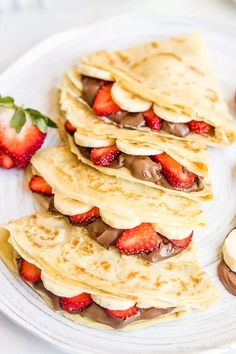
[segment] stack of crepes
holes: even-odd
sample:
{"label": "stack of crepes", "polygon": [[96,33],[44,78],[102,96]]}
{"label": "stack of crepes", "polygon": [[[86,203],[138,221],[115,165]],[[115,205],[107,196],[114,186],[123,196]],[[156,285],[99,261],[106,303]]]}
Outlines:
{"label": "stack of crepes", "polygon": [[[206,144],[222,146],[232,143],[236,137],[236,133],[226,104],[219,93],[212,70],[208,64],[204,40],[197,34],[160,41],[148,43],[120,51],[103,51],[82,57],[78,67],[67,72],[60,88],[60,112],[58,124],[65,146],[50,148],[34,155],[28,176],[30,189],[47,210],[42,213],[8,224],[2,232],[2,256],[8,264],[44,298],[50,306],[72,320],[89,325],[110,328],[136,328],[162,320],[176,319],[191,309],[205,309],[219,297],[218,290],[198,263],[194,250],[193,231],[206,226],[200,203],[213,199],[209,174],[209,164]],[[31,276],[34,270],[37,276]]]}

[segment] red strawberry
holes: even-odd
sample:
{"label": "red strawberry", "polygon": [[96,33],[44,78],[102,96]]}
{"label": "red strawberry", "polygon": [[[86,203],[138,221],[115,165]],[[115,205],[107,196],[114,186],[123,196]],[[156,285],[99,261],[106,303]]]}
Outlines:
{"label": "red strawberry", "polygon": [[143,115],[145,119],[146,123],[146,125],[150,128],[154,130],[160,131],[162,123],[162,119],[155,114],[153,110],[154,109],[151,109],[143,113]]}
{"label": "red strawberry", "polygon": [[170,240],[172,243],[180,248],[185,248],[189,245],[191,241],[193,236],[193,231],[189,236],[181,240],[177,240],[173,239]]}
{"label": "red strawberry", "polygon": [[90,156],[91,160],[95,165],[100,166],[106,166],[113,162],[117,157],[120,153],[120,150],[115,146],[117,145],[113,145],[111,146],[99,148],[94,148],[91,150],[91,154]]}
{"label": "red strawberry", "polygon": [[115,310],[105,309],[106,312],[111,316],[115,318],[124,320],[125,319],[133,316],[139,313],[140,311],[138,307],[133,306],[128,309],[124,310]]}
{"label": "red strawberry", "polygon": [[203,134],[208,134],[209,132],[213,127],[209,124],[205,122],[201,121],[191,120],[188,124],[190,131],[194,132],[198,134],[205,135]]}
{"label": "red strawberry", "polygon": [[23,259],[22,258],[19,271],[24,280],[30,282],[35,283],[40,281],[41,279],[41,270],[36,266]]}
{"label": "red strawberry", "polygon": [[81,294],[73,297],[68,298],[66,297],[60,297],[60,305],[62,309],[70,313],[74,313],[79,312],[83,310],[89,306],[93,303],[92,296],[91,298],[90,294],[84,293]]}
{"label": "red strawberry", "polygon": [[85,226],[89,224],[94,221],[100,217],[99,208],[95,207],[92,208],[92,209],[87,212],[80,214],[75,215],[73,216],[69,216],[70,222],[75,225],[78,225]]}
{"label": "red strawberry", "polygon": [[68,120],[64,123],[64,127],[67,132],[72,135],[75,133],[76,129]]}
{"label": "red strawberry", "polygon": [[95,98],[95,100],[93,106],[94,111],[97,115],[102,116],[108,116],[114,113],[120,112],[121,108],[113,101],[111,94],[111,89],[113,84],[106,84],[101,87],[98,92]]}
{"label": "red strawberry", "polygon": [[162,242],[162,238],[156,233],[151,224],[147,223],[143,223],[138,226],[131,229],[126,229],[116,241],[116,246],[122,253],[129,254],[139,254],[148,253],[152,251],[157,248],[160,243]]}
{"label": "red strawberry", "polygon": [[180,164],[166,153],[163,153],[158,155],[152,156],[152,157],[155,162],[160,162],[162,166],[162,171],[165,176],[170,184],[177,189],[179,189],[190,188],[196,179],[197,175],[187,170]]}
{"label": "red strawberry", "polygon": [[14,163],[12,159],[6,154],[1,150],[0,151],[0,167],[7,169],[12,169],[10,168],[14,167]]}
{"label": "red strawberry", "polygon": [[10,126],[10,121],[9,117],[1,117],[0,124],[0,147],[8,156],[12,158],[17,168],[25,168],[28,164],[32,156],[41,146],[45,140],[46,134],[40,131],[37,126],[33,125],[31,121],[27,121],[18,134],[15,129]]}
{"label": "red strawberry", "polygon": [[51,196],[53,195],[51,186],[45,181],[43,177],[36,175],[34,175],[31,179],[29,183],[29,187],[32,192],[40,194],[47,196]]}

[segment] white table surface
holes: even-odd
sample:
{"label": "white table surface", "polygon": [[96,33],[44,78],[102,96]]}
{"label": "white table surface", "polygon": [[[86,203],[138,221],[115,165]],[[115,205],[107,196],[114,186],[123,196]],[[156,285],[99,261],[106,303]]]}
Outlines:
{"label": "white table surface", "polygon": [[[33,6],[28,8],[21,9],[9,9],[1,10],[1,3],[4,0],[0,0],[0,73],[2,72],[21,55],[43,39],[51,35],[64,30],[107,18],[114,15],[134,13],[140,14],[149,13],[161,15],[166,15],[197,16],[206,19],[225,23],[236,22],[236,3],[230,0],[41,0],[41,6],[37,8]],[[13,323],[0,313],[0,354],[52,354],[61,353],[58,349],[27,332]],[[236,353],[236,350],[226,353],[229,354]]]}

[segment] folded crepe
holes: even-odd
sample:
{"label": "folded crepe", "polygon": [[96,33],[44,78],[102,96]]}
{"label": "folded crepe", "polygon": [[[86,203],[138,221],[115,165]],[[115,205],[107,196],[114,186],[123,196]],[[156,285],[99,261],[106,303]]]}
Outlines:
{"label": "folded crepe", "polygon": [[205,41],[201,35],[195,34],[158,41],[146,43],[130,48],[116,51],[101,51],[83,56],[77,68],[77,75],[70,75],[78,89],[78,93],[83,99],[96,113],[100,117],[108,117],[113,123],[123,127],[131,127],[142,131],[149,130],[165,137],[171,136],[180,139],[196,140],[212,145],[226,145],[235,141],[236,133],[232,117],[224,100],[220,93],[214,73],[209,63]]}
{"label": "folded crepe", "polygon": [[[160,189],[174,195],[181,195],[199,201],[207,201],[213,198],[208,168],[209,164],[208,153],[206,147],[193,147],[189,144],[182,141],[177,142],[163,137],[154,136],[154,142],[150,139],[142,139],[142,133],[135,131],[127,130],[128,135],[124,129],[122,136],[120,129],[110,124],[108,129],[103,122],[90,118],[93,113],[86,107],[69,94],[65,92],[61,93],[62,107],[62,113],[58,120],[60,131],[62,137],[73,153],[77,155],[80,160],[101,172],[118,178],[122,178],[132,182],[136,182]],[[113,155],[108,164],[105,160],[105,165],[99,161],[93,161],[92,154],[106,154],[112,151]],[[171,171],[173,165],[176,171],[175,175],[180,179],[174,178],[171,172],[169,177],[167,171]],[[169,170],[165,171],[165,166],[161,165],[159,160],[167,161]],[[140,134],[140,141],[134,140],[132,133]],[[74,130],[68,130],[67,126],[68,122],[74,126]],[[86,121],[95,122],[94,126],[89,123],[87,129]],[[78,120],[78,125],[74,125]]]}
{"label": "folded crepe", "polygon": [[[11,269],[21,275],[23,279],[37,291],[52,308],[74,321],[90,326],[121,328],[138,328],[165,319],[177,319],[179,315],[190,309],[205,309],[219,297],[219,292],[199,265],[192,245],[188,250],[177,256],[158,265],[151,264],[142,260],[120,254],[114,250],[106,250],[89,237],[86,229],[73,227],[66,219],[60,216],[53,216],[48,213],[43,213],[26,217],[10,223],[4,229],[0,229],[0,256]],[[80,303],[82,295],[84,303]]]}
{"label": "folded crepe", "polygon": [[54,214],[65,215],[72,225],[86,227],[91,238],[95,239],[99,244],[108,249],[115,247],[120,253],[133,255],[153,263],[162,261],[184,251],[191,243],[194,229],[205,226],[203,213],[197,202],[186,198],[169,195],[162,191],[138,183],[134,183],[111,176],[105,175],[78,160],[66,147],[54,147],[37,153],[32,159],[32,165],[28,178],[30,189],[44,207]]}
{"label": "folded crepe", "polygon": [[47,149],[39,152],[34,155],[31,161],[33,167],[39,175],[41,175],[53,189],[55,193],[58,192],[65,197],[77,200],[88,205],[98,207],[103,215],[107,215],[107,219],[112,219],[113,214],[120,216],[124,219],[132,219],[138,222],[159,222],[163,224],[184,225],[191,228],[197,228],[205,226],[203,213],[197,202],[186,198],[169,195],[160,190],[148,187],[138,183],[134,183],[111,176],[105,175],[78,160],[76,156],[72,153],[64,146],[60,146]]}

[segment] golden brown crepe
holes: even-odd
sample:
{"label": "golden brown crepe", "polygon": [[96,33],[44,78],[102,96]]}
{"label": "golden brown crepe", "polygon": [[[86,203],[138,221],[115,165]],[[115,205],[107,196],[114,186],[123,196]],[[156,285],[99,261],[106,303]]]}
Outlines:
{"label": "golden brown crepe", "polygon": [[[189,308],[204,309],[214,302],[219,296],[218,290],[198,264],[194,250],[193,245],[179,255],[170,260],[165,261],[160,265],[150,264],[142,260],[120,254],[114,250],[106,250],[90,238],[86,230],[72,226],[64,217],[52,216],[48,213],[42,213],[28,217],[24,217],[5,226],[8,232],[4,229],[0,230],[1,251],[0,256],[11,269],[16,271],[16,263],[12,260],[21,257],[34,264],[42,270],[41,277],[45,286],[49,287],[49,291],[56,293],[64,294],[69,291],[87,292],[99,296],[110,297],[112,301],[133,300],[140,306],[149,306],[161,308],[176,307],[169,315],[164,316],[167,320],[179,317],[174,312],[179,313]],[[79,323],[87,324],[92,326],[96,325],[93,321],[81,319],[79,314],[75,316],[66,314],[69,318]],[[130,329],[151,323],[155,323],[155,320],[138,322],[130,325]],[[39,291],[46,301],[50,302],[44,292]],[[10,246],[7,242],[9,237]]]}
{"label": "golden brown crepe", "polygon": [[83,163],[65,147],[55,147],[36,153],[33,157],[31,162],[33,167],[48,183],[52,187],[54,192],[69,198],[77,200],[89,205],[98,207],[101,213],[111,217],[128,218],[138,220],[138,224],[145,222],[153,223],[158,222],[162,224],[185,225],[186,229],[196,229],[205,225],[203,213],[197,202],[186,198],[167,194],[161,190],[148,187],[139,183],[135,183],[114,177],[102,174],[95,169]]}
{"label": "golden brown crepe", "polygon": [[[150,42],[126,49],[114,51],[102,51],[86,55],[82,57],[78,69],[79,74],[88,74],[90,71],[93,77],[96,68],[102,70],[123,88],[156,105],[174,112],[178,115],[183,114],[190,116],[192,120],[203,121],[216,128],[213,135],[202,135],[191,133],[184,139],[200,141],[212,145],[226,145],[235,141],[236,135],[235,127],[227,106],[218,88],[218,85],[214,73],[208,61],[208,57],[205,42],[202,36],[198,34],[189,34],[189,35],[157,41]],[[80,77],[70,72],[70,77],[78,89],[78,95],[80,95],[81,85]],[[164,136],[174,136],[162,131],[156,134]],[[178,139],[182,138],[174,137]]]}

